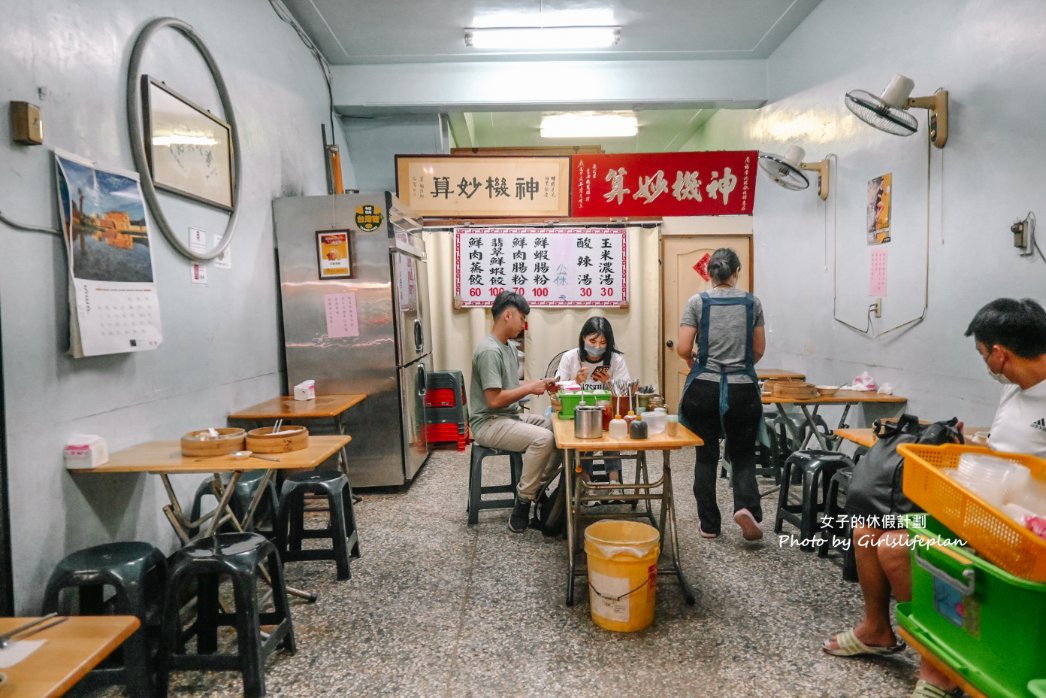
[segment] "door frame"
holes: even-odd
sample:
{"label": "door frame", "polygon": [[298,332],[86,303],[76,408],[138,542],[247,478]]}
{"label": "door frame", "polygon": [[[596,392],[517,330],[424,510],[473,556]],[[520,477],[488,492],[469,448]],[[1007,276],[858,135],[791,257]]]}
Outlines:
{"label": "door frame", "polygon": [[2,332],[0,332],[0,616],[14,616],[14,593],[9,496],[9,463],[7,445],[6,412],[4,384],[3,375]]}
{"label": "door frame", "polygon": [[[746,225],[731,229],[714,230],[679,233],[670,232],[666,235],[665,228],[661,229],[659,237],[659,260],[660,264],[659,295],[664,304],[666,289],[665,271],[666,267],[665,242],[666,238],[677,240],[697,240],[703,238],[746,238],[748,247],[747,279],[749,292],[755,295],[754,276],[755,261],[753,236],[750,223]],[[663,307],[659,315],[658,370],[659,383],[662,391],[667,400],[667,367],[665,361],[666,340],[675,341],[675,336],[670,337],[665,334],[670,329],[665,326]],[[671,410],[678,406],[666,405]]]}

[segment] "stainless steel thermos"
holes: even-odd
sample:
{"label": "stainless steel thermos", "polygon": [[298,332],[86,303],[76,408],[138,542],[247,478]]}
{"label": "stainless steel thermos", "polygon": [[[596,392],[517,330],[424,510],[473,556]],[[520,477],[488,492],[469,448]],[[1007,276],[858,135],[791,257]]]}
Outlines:
{"label": "stainless steel thermos", "polygon": [[574,413],[575,428],[574,433],[576,438],[599,438],[603,435],[602,421],[603,411],[601,407],[594,405],[585,405],[583,404],[576,407]]}

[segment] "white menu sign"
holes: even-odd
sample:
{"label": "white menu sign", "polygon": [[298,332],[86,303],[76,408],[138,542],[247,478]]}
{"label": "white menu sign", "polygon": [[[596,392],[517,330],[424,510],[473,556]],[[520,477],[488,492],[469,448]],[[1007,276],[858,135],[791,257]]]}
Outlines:
{"label": "white menu sign", "polygon": [[464,307],[486,307],[505,289],[522,294],[532,306],[584,307],[593,306],[620,306],[628,301],[627,272],[627,233],[626,229],[592,228],[542,228],[497,227],[493,228],[455,228],[455,295]]}

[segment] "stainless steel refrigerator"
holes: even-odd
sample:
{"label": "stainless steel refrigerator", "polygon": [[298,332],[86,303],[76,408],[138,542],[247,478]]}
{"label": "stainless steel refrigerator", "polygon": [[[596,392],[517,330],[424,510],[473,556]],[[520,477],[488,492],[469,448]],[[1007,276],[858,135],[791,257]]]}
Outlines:
{"label": "stainless steel refrigerator", "polygon": [[[272,203],[278,251],[288,389],[309,378],[316,381],[316,394],[367,393],[368,398],[345,414],[346,432],[353,437],[348,449],[351,482],[354,487],[397,486],[411,480],[430,454],[425,427],[425,374],[431,370],[431,350],[427,292],[426,257],[419,222],[389,191],[370,194],[279,198]],[[348,254],[348,264],[341,266],[341,251]]]}

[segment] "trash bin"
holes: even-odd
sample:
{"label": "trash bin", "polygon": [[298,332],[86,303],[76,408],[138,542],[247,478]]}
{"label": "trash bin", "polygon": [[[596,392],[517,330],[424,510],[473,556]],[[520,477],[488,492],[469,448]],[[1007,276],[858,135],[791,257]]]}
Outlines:
{"label": "trash bin", "polygon": [[626,632],[642,630],[652,623],[654,615],[656,591],[657,563],[660,550],[658,530],[650,525],[632,521],[606,519],[592,524],[585,530],[585,550],[587,554],[591,617],[596,624],[608,630]]}

